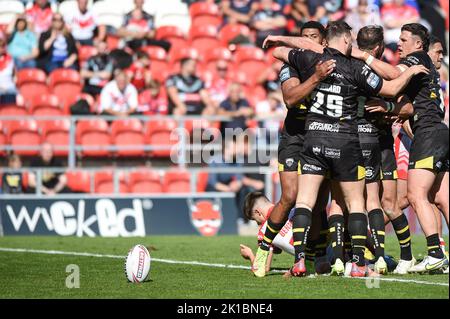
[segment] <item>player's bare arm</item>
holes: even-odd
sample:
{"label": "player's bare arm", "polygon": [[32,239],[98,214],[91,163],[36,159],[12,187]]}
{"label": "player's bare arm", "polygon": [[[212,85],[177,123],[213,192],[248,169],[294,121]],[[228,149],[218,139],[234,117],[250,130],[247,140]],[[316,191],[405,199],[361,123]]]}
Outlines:
{"label": "player's bare arm", "polygon": [[379,94],[384,97],[392,98],[396,96],[404,89],[411,79],[415,75],[422,73],[428,74],[429,70],[422,65],[415,65],[410,67],[397,78],[391,81],[384,81],[383,85]]}
{"label": "player's bare arm", "polygon": [[329,60],[324,62],[319,62],[316,67],[316,71],[309,79],[302,84],[298,78],[292,78],[286,81],[282,85],[282,89],[283,97],[287,107],[291,108],[296,106],[309,96],[316,86],[330,74],[332,73],[336,65],[336,60]]}
{"label": "player's bare arm", "polygon": [[397,67],[385,62],[378,59],[371,55],[367,52],[359,49],[353,46],[351,54],[352,57],[363,61],[367,64],[380,76],[384,79],[389,80],[393,80],[399,77],[406,68]]}
{"label": "player's bare arm", "polygon": [[413,106],[411,102],[406,95],[402,95],[398,97],[397,102],[390,101],[386,101],[382,99],[372,99],[367,102],[366,109],[369,113],[375,113],[379,112],[384,113],[390,113],[398,115],[399,118],[405,120],[409,118],[414,112]]}
{"label": "player's bare arm", "polygon": [[278,47],[285,47],[301,49],[310,50],[319,53],[323,53],[323,46],[315,42],[308,38],[304,37],[275,36],[269,35],[265,40],[263,44],[263,48]]}

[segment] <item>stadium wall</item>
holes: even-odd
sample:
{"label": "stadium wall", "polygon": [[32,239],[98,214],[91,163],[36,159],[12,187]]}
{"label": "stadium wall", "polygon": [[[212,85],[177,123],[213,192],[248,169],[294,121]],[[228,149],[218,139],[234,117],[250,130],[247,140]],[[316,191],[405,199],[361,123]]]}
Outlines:
{"label": "stadium wall", "polygon": [[128,237],[152,235],[193,235],[210,236],[226,234],[237,234],[237,215],[234,194],[209,193],[204,195],[193,194],[183,195],[137,196],[98,196],[72,195],[56,196],[52,198],[37,198],[33,196],[7,197],[3,196],[0,202],[0,236],[15,235],[46,235],[88,237]]}

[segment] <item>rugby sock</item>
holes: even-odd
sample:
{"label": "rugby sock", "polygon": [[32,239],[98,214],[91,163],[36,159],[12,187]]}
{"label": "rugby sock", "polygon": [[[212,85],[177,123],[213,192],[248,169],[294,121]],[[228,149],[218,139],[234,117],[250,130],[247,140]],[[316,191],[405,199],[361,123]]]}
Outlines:
{"label": "rugby sock", "polygon": [[400,246],[401,252],[400,259],[408,261],[412,260],[411,239],[410,231],[408,221],[405,215],[403,212],[400,216],[393,220],[391,222],[397,236]]}
{"label": "rugby sock", "polygon": [[321,229],[319,237],[315,246],[315,256],[318,257],[322,257],[326,255],[326,252],[328,244],[329,225],[328,222],[326,209],[321,212],[321,220],[322,222]]}
{"label": "rugby sock", "polygon": [[269,217],[267,222],[267,226],[265,232],[263,240],[261,243],[260,248],[263,250],[269,251],[270,248],[274,239],[283,227],[285,225],[282,223],[276,224],[272,222]]}
{"label": "rugby sock", "polygon": [[305,250],[308,239],[308,235],[311,225],[312,211],[306,208],[296,208],[294,215],[292,219],[293,225],[293,236],[294,244],[293,242],[295,253],[295,263],[297,263],[300,259],[305,257]]}
{"label": "rugby sock", "polygon": [[344,246],[345,258],[345,262],[346,262],[352,259],[351,252],[352,254],[352,247],[351,238],[348,230],[348,226],[345,230],[344,228]]}
{"label": "rugby sock", "polygon": [[350,213],[349,217],[348,226],[352,244],[352,252],[353,256],[352,261],[356,263],[359,266],[365,266],[364,250],[365,252],[365,244],[367,237],[367,228],[368,224],[367,217],[364,213]]}
{"label": "rugby sock", "polygon": [[444,238],[440,237],[440,247],[444,254],[445,254],[446,250],[445,245],[446,247],[446,244]]}
{"label": "rugby sock", "polygon": [[329,230],[334,257],[335,260],[339,258],[344,262],[344,225],[345,223],[344,216],[340,215],[331,215],[328,222],[329,224]]}
{"label": "rugby sock", "polygon": [[427,237],[426,238],[428,250],[428,255],[432,257],[441,259],[444,258],[444,255],[440,247],[440,243],[439,236],[438,234],[434,234]]}
{"label": "rugby sock", "polygon": [[305,259],[310,261],[314,261],[316,255],[315,253],[315,249],[317,242],[316,240],[308,240],[306,244],[305,257]]}
{"label": "rugby sock", "polygon": [[381,209],[374,209],[368,213],[369,225],[371,233],[374,243],[375,252],[375,256],[378,260],[379,257],[384,257],[385,239],[385,233],[384,214]]}

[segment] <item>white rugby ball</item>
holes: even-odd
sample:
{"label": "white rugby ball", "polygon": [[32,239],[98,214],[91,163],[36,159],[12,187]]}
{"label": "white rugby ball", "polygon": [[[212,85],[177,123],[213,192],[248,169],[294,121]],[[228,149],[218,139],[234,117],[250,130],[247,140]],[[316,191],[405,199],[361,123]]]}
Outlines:
{"label": "white rugby ball", "polygon": [[129,282],[138,283],[143,282],[147,277],[149,273],[150,269],[151,259],[150,255],[146,247],[139,244],[130,249],[125,261],[125,274]]}

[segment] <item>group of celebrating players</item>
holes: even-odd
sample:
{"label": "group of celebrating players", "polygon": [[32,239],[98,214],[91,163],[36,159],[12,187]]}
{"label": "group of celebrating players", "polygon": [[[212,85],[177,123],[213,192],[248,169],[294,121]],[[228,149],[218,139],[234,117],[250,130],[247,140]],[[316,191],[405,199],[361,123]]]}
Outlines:
{"label": "group of celebrating players", "polygon": [[[301,37],[268,36],[264,44],[265,48],[274,46],[273,56],[284,63],[279,75],[284,98],[288,111],[279,143],[278,158],[282,192],[281,199],[274,205],[261,193],[252,193],[247,196],[244,209],[245,215],[261,224],[258,249],[255,256],[245,246],[241,246],[241,254],[252,261],[252,270],[255,276],[263,278],[269,269],[272,253],[280,249],[293,253],[295,260],[287,275],[292,276],[304,276],[307,272],[307,261],[315,257],[316,261],[332,251],[331,274],[358,277],[386,274],[388,270],[385,255],[385,224],[391,222],[400,246],[400,259],[393,273],[400,274],[448,271],[448,258],[441,246],[441,212],[448,225],[449,193],[449,130],[444,121],[445,109],[438,70],[443,60],[443,46],[423,25],[416,23],[403,25],[398,45],[401,60],[396,67],[381,60],[384,49],[383,27],[379,26],[366,26],[359,30],[356,39],[358,48],[352,48],[353,38],[351,28],[343,21],[330,22],[326,29],[320,23],[312,21],[303,25]],[[402,210],[409,205],[414,209],[426,238],[428,254],[419,264],[413,257],[408,221]],[[397,164],[409,148],[409,162],[407,175],[398,180]],[[401,125],[402,129],[395,142],[392,125]],[[373,257],[373,267],[369,266],[368,259]],[[368,258],[367,246],[374,255]],[[326,210],[331,193],[331,207]],[[404,150],[396,155],[393,149]],[[409,146],[408,138],[413,139]]]}

